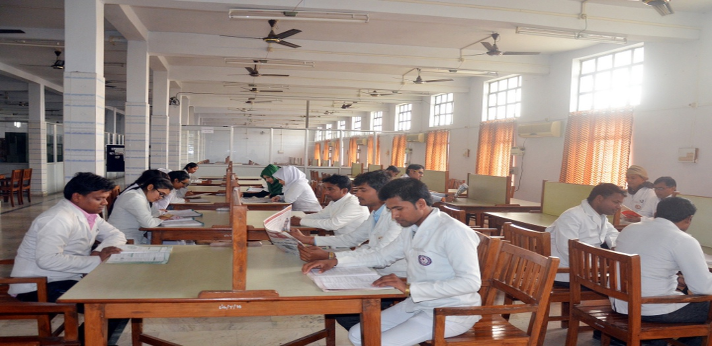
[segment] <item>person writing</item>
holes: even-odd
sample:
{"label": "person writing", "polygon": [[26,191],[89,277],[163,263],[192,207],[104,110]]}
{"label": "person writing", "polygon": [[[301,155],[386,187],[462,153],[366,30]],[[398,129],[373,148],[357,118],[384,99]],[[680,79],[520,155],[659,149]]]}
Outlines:
{"label": "person writing", "polygon": [[317,212],[322,210],[321,206],[306,178],[304,173],[294,166],[285,166],[276,171],[273,175],[274,178],[278,179],[283,188],[284,195],[271,197],[273,202],[277,202],[281,201],[292,204],[293,211]]}
{"label": "person writing", "polygon": [[152,205],[153,215],[159,215],[166,213],[168,206],[172,203],[183,203],[186,201],[184,199],[177,196],[179,189],[186,187],[190,185],[190,177],[188,173],[184,171],[170,171],[168,175],[173,187],[169,194],[162,198],[154,202]]}
{"label": "person writing", "polygon": [[[184,167],[183,171],[184,171],[189,174],[190,178],[190,183],[195,183],[200,181],[201,180],[194,176],[194,173],[196,173],[199,167],[197,163],[193,162],[188,163]],[[177,197],[182,198],[183,198],[187,195],[191,195],[191,194],[188,190],[187,186],[184,186],[177,191]]]}
{"label": "person writing", "polygon": [[332,175],[322,180],[325,195],[332,201],[322,210],[313,214],[307,214],[304,218],[294,217],[291,218],[291,224],[295,226],[301,226],[317,228],[334,231],[334,235],[341,235],[350,233],[368,218],[369,213],[367,208],[360,205],[357,197],[349,193],[351,189],[351,182],[348,177],[341,175]]}
{"label": "person writing", "polygon": [[135,187],[125,191],[119,195],[114,204],[113,210],[108,221],[125,234],[127,239],[133,239],[136,244],[145,244],[150,243],[143,232],[138,229],[143,227],[148,228],[158,226],[162,221],[173,217],[169,214],[165,214],[158,217],[153,217],[150,203],[156,202],[169,194],[173,188],[172,184],[169,180],[162,177],[153,177]]}
{"label": "person writing", "polygon": [[[477,249],[479,238],[469,227],[432,207],[432,200],[426,184],[414,179],[396,179],[379,190],[379,198],[385,202],[393,217],[404,229],[396,239],[380,251],[360,254],[354,252],[345,254],[333,259],[321,260],[305,264],[301,270],[305,273],[318,268],[322,273],[336,266],[344,267],[359,266],[383,266],[404,258],[408,268],[407,284],[395,275],[383,276],[372,284],[379,287],[392,286],[408,296],[405,300],[383,311],[381,315],[382,345],[411,345],[432,339],[433,309],[437,307],[481,306],[481,298],[477,292],[481,285],[480,269],[478,264]],[[454,316],[447,319],[445,325],[445,337],[457,336],[470,329],[481,316]],[[349,329],[349,340],[355,345],[362,345],[360,323]]]}

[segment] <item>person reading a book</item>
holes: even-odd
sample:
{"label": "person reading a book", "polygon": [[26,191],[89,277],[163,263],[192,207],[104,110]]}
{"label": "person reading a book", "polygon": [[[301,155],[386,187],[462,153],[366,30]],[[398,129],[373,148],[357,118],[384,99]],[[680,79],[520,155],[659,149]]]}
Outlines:
{"label": "person reading a book", "polygon": [[366,220],[369,215],[368,208],[360,205],[357,197],[349,193],[351,189],[351,181],[347,176],[334,174],[321,180],[324,188],[324,194],[332,201],[322,210],[313,214],[308,214],[302,218],[293,216],[291,219],[291,225],[318,228],[333,231],[335,235],[341,235],[350,233]]}
{"label": "person reading a book", "polygon": [[[393,217],[404,229],[396,239],[380,251],[367,253],[349,252],[332,259],[321,260],[305,264],[302,269],[305,274],[315,268],[323,272],[335,267],[382,266],[401,259],[406,261],[408,270],[407,283],[394,275],[384,276],[374,282],[374,286],[392,286],[408,296],[405,300],[383,311],[381,315],[382,345],[411,345],[432,339],[433,309],[437,307],[481,306],[481,298],[477,292],[481,285],[480,270],[477,255],[478,237],[469,227],[432,207],[432,199],[426,185],[416,179],[396,179],[379,190],[379,198],[385,202]],[[454,316],[447,319],[445,325],[445,337],[458,336],[470,329],[481,316]],[[355,345],[362,345],[360,323],[349,329],[349,339]]]}
{"label": "person reading a book", "polygon": [[396,177],[400,172],[400,171],[396,166],[390,165],[385,170],[385,172],[392,178],[390,179],[396,178]]}
{"label": "person reading a book", "polygon": [[639,222],[642,220],[648,220],[653,218],[658,199],[654,191],[652,183],[648,181],[648,176],[647,172],[643,167],[636,165],[631,165],[626,172],[627,195],[623,202],[623,205],[637,214],[628,213],[628,215],[623,215],[626,222]]}
{"label": "person reading a book", "polygon": [[654,181],[653,186],[654,191],[659,200],[658,202],[663,200],[663,199],[676,196],[677,192],[676,191],[676,181],[672,177],[666,176],[658,178]]}
{"label": "person reading a book", "polygon": [[275,196],[270,199],[274,202],[281,201],[292,204],[293,211],[320,212],[322,208],[304,173],[294,166],[285,166],[276,171],[272,176],[280,181],[278,182],[283,186],[282,190],[284,194],[280,196]]}
{"label": "person reading a book", "polygon": [[127,190],[120,194],[114,203],[113,210],[108,221],[125,234],[127,239],[133,239],[136,244],[148,244],[149,242],[144,231],[138,230],[143,227],[147,228],[159,226],[162,221],[173,217],[169,214],[165,214],[157,217],[152,214],[151,203],[158,201],[168,195],[173,189],[173,185],[168,179],[158,176],[147,180],[136,186]]}
{"label": "person reading a book", "polygon": [[[695,294],[712,295],[712,275],[709,271],[705,256],[698,240],[686,233],[697,210],[690,200],[678,197],[669,197],[658,202],[655,219],[627,226],[618,238],[616,251],[640,255],[642,297],[677,295],[684,294],[675,290],[678,285],[678,272],[683,273],[688,290]],[[702,302],[663,304],[643,304],[641,308],[642,321],[660,323],[703,323],[707,320],[710,308],[710,301]],[[611,299],[612,308],[623,315],[628,313],[627,302]],[[701,338],[683,338],[676,340],[686,345],[701,345]],[[650,345],[668,345],[666,340],[650,340]]]}
{"label": "person reading a book", "polygon": [[257,197],[259,198],[267,196],[271,198],[283,194],[282,190],[283,186],[277,179],[272,176],[280,169],[277,165],[269,164],[264,168],[260,174],[267,184],[267,191],[256,192],[244,192],[242,197]]}
{"label": "person reading a book", "polygon": [[182,198],[177,196],[177,192],[182,188],[186,187],[190,185],[190,177],[187,172],[183,171],[170,171],[168,175],[173,187],[169,194],[153,203],[152,205],[153,215],[159,215],[164,214],[171,203],[184,203],[185,200]]}
{"label": "person reading a book", "polygon": [[[620,208],[626,195],[625,191],[616,185],[609,183],[601,183],[593,188],[587,198],[582,201],[580,205],[571,208],[562,213],[552,225],[546,228],[546,232],[551,233],[551,255],[560,258],[559,268],[568,268],[569,254],[568,239],[576,239],[587,244],[599,247],[611,249],[615,246],[616,239],[619,233],[609,221],[606,216],[615,214]],[[569,287],[569,273],[560,273],[556,275],[555,286]]]}
{"label": "person reading a book", "polygon": [[[424,175],[424,166],[419,164],[410,164],[407,168],[405,174],[400,178],[407,179],[412,179],[421,180]],[[433,201],[447,202],[451,202],[455,199],[455,195],[446,193],[431,191],[431,196]]]}

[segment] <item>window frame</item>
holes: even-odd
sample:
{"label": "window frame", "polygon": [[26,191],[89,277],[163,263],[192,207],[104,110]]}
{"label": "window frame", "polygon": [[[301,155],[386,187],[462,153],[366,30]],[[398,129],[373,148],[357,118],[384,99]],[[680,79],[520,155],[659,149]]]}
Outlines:
{"label": "window frame", "polygon": [[373,131],[382,132],[383,130],[383,111],[374,111],[372,112],[371,113],[371,130]]}
{"label": "window frame", "polygon": [[412,109],[413,103],[408,103],[406,104],[400,104],[396,105],[396,123],[395,125],[396,131],[410,131],[412,124]]}
{"label": "window frame", "polygon": [[[454,124],[454,93],[445,93],[441,94],[435,95],[431,97],[431,112],[429,122],[429,127],[440,127],[452,125]],[[451,104],[450,111],[451,112],[447,112],[447,104]],[[443,108],[445,108],[446,112],[438,112]],[[446,99],[444,101],[440,100],[442,98]]]}
{"label": "window frame", "polygon": [[485,82],[483,92],[483,101],[482,122],[488,121],[508,119],[515,119],[521,117],[522,91],[522,87],[523,79],[522,75],[511,75],[509,76]]}

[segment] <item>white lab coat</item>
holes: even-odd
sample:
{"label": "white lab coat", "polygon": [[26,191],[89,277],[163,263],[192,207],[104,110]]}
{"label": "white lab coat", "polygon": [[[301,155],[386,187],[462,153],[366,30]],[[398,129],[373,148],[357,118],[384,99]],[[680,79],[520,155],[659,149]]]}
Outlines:
{"label": "white lab coat", "polygon": [[151,208],[145,194],[142,189],[138,188],[133,190],[128,190],[119,195],[114,204],[113,210],[108,222],[120,230],[125,233],[127,239],[134,239],[136,244],[147,243],[147,238],[144,237],[144,231],[140,231],[139,228],[144,227],[155,227],[161,224],[162,220],[153,216]]}
{"label": "white lab coat", "polygon": [[[90,228],[86,217],[78,207],[68,200],[63,199],[54,206],[41,214],[34,220],[24,237],[18,250],[11,276],[16,277],[47,277],[48,282],[71,280],[80,280],[83,275],[90,272],[102,262],[99,256],[90,256],[91,248],[96,240],[102,241],[95,251],[100,251],[105,247],[122,245],[126,243],[126,239],[121,231],[99,217],[96,220],[94,226]],[[13,295],[30,292],[38,290],[35,284],[14,284],[10,286],[9,293]]]}
{"label": "white lab coat", "polygon": [[[569,254],[568,239],[577,239],[584,243],[599,247],[605,242],[611,248],[615,247],[616,239],[619,233],[607,219],[605,215],[598,214],[590,205],[585,198],[579,206],[572,207],[561,214],[557,220],[550,226],[546,228],[546,232],[551,233],[551,255],[560,259],[560,263],[559,268],[568,268]],[[556,275],[556,281],[565,282],[569,282],[569,273],[561,273]]]}
{"label": "white lab coat", "polygon": [[[384,266],[404,258],[407,264],[407,278],[410,285],[411,296],[399,304],[406,304],[405,311],[422,311],[432,316],[433,307],[481,306],[481,298],[478,293],[481,285],[480,271],[477,253],[479,238],[469,227],[434,208],[419,227],[414,225],[404,229],[396,239],[380,251],[365,253],[337,253],[338,266],[350,267],[357,266]],[[460,316],[448,318],[449,321],[473,325],[481,316]]]}
{"label": "white lab coat", "polygon": [[349,233],[353,231],[367,219],[369,215],[368,208],[360,205],[357,197],[348,193],[337,201],[332,201],[322,210],[317,213],[307,215],[301,219],[300,224],[302,226],[318,228],[334,231],[334,235],[341,235]]}
{"label": "white lab coat", "polygon": [[152,215],[160,215],[164,213],[160,211],[167,209],[171,203],[184,203],[185,199],[177,196],[178,192],[177,188],[170,191],[170,193],[163,198],[153,203],[152,208]]}
{"label": "white lab coat", "polygon": [[[682,295],[682,292],[676,291],[677,283],[677,274],[680,270],[684,276],[686,284],[690,291],[696,294],[712,295],[712,273],[709,272],[703,251],[698,241],[690,235],[682,231],[671,221],[661,218],[628,225],[621,233],[617,240],[616,251],[640,255],[641,269],[641,284],[643,297],[670,295]],[[641,311],[642,316],[651,316],[671,313],[687,305],[687,303],[678,303],[674,304],[642,304]],[[615,311],[626,314],[629,306],[626,302],[611,298],[611,304]]]}
{"label": "white lab coat", "polygon": [[628,194],[623,201],[623,205],[634,211],[642,216],[642,220],[649,220],[654,217],[659,199],[652,188],[646,187],[641,187],[634,195]]}

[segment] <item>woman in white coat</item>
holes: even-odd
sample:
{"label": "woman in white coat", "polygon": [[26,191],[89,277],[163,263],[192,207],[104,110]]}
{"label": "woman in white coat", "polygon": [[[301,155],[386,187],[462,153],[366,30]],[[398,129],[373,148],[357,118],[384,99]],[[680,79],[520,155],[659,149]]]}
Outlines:
{"label": "woman in white coat", "polygon": [[159,200],[169,194],[173,188],[172,184],[169,180],[162,177],[155,177],[141,183],[137,186],[126,190],[119,195],[114,204],[113,210],[108,221],[109,223],[123,232],[127,239],[134,239],[135,244],[148,244],[148,239],[144,237],[144,232],[138,229],[142,227],[156,227],[165,219],[171,215],[156,217],[152,216],[151,203]]}
{"label": "woman in white coat", "polygon": [[273,174],[274,178],[278,179],[283,186],[283,196],[276,196],[271,199],[275,202],[282,201],[287,203],[291,203],[294,211],[317,212],[322,210],[321,206],[306,178],[305,174],[294,166],[286,166],[281,168]]}

